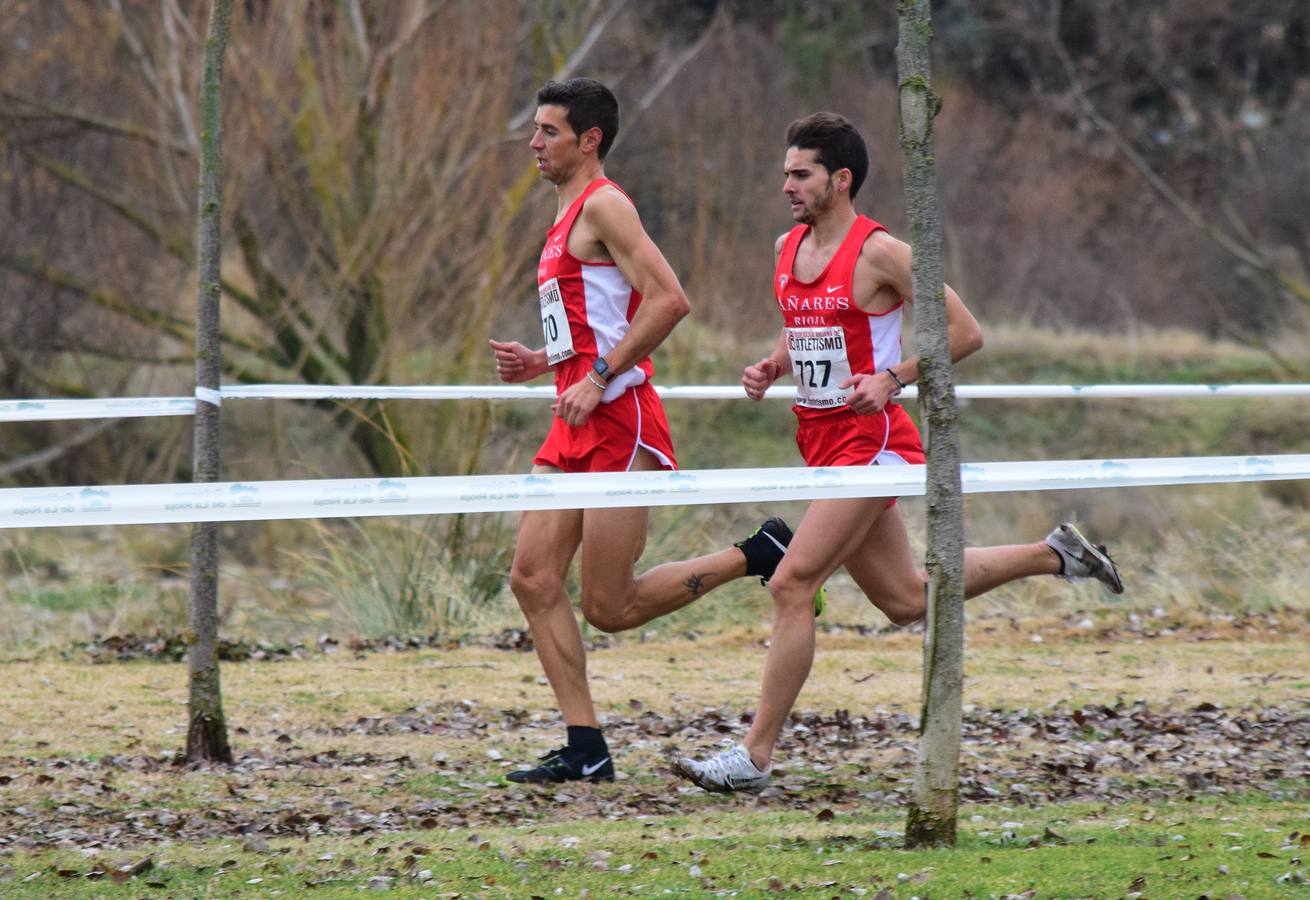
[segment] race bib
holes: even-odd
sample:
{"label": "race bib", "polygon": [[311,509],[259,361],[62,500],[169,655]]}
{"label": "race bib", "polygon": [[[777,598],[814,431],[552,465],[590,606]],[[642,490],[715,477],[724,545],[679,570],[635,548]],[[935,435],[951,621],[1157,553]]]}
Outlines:
{"label": "race bib", "polygon": [[796,401],[798,405],[813,408],[831,408],[844,405],[850,393],[850,389],[842,390],[838,386],[852,376],[843,327],[838,326],[806,328],[787,328],[788,349],[797,390]]}
{"label": "race bib", "polygon": [[576,355],[562,297],[557,279],[551,278],[539,286],[540,310],[548,365],[552,366]]}

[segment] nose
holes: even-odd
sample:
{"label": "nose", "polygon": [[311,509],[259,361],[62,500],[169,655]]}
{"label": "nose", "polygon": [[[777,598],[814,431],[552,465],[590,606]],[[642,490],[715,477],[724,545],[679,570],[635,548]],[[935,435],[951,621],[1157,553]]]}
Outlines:
{"label": "nose", "polygon": [[542,132],[539,130],[535,130],[530,141],[530,149],[536,150],[540,150],[544,148],[544,141],[542,138]]}

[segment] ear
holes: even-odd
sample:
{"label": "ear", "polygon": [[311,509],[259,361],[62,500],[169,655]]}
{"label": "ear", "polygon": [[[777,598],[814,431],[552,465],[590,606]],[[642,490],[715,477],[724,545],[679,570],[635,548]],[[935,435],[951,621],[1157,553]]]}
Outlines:
{"label": "ear", "polygon": [[603,136],[602,130],[598,127],[594,127],[584,131],[579,138],[578,147],[585,153],[597,152]]}
{"label": "ear", "polygon": [[849,168],[840,168],[833,176],[834,186],[840,191],[849,191],[853,180],[853,176]]}

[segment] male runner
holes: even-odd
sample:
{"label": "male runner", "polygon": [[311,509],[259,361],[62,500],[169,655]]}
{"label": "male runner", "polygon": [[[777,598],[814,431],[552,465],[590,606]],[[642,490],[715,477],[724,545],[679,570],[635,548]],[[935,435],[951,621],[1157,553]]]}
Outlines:
{"label": "male runner", "polygon": [[[534,459],[533,473],[612,472],[677,468],[662,402],[651,385],[651,354],[690,308],[675,273],[644,230],[631,199],[604,175],[604,159],[618,131],[618,104],[610,90],[591,78],[546,83],[539,91],[531,147],[542,176],[557,187],[557,213],[539,261],[538,282],[544,348],[532,350],[517,342],[490,341],[501,381],[524,382],[553,370],[557,393],[551,430]],[[738,545],[696,559],[661,565],[634,579],[634,568],[647,540],[647,508],[523,511],[509,583],[531,627],[535,648],[567,726],[567,745],[543,756],[538,766],[509,774],[510,781],[532,783],[614,779],[614,767],[588,692],[584,646],[564,583],[569,564],[581,546],[581,610],[590,623],[606,633],[633,628],[681,607],[727,581],[747,575],[770,578],[792,534],[781,519],[770,519]]]}
{"label": "male runner", "polygon": [[[788,129],[783,188],[797,226],[776,241],[774,288],[785,325],[771,353],[744,370],[742,382],[749,397],[758,401],[783,371],[791,371],[797,383],[797,444],[808,466],[921,464],[925,459],[916,426],[893,398],[918,377],[918,357],[901,358],[901,316],[912,293],[910,247],[853,208],[852,202],[868,172],[868,155],[862,136],[843,116],[820,112],[793,123]],[[673,763],[674,772],[713,792],[759,791],[767,784],[775,740],[810,670],[816,642],[811,596],[843,564],[870,601],[900,626],[925,616],[925,573],[917,567],[895,500],[863,498],[812,501],[768,587],[774,600],[774,620],[758,711],[743,742],[704,761],[682,758]],[[976,596],[1015,579],[1042,574],[1100,580],[1117,594],[1124,589],[1117,569],[1103,547],[1095,547],[1070,524],[1062,524],[1039,543],[965,549],[965,595]],[[955,292],[945,286],[949,342],[953,363],[982,347],[981,328]]]}

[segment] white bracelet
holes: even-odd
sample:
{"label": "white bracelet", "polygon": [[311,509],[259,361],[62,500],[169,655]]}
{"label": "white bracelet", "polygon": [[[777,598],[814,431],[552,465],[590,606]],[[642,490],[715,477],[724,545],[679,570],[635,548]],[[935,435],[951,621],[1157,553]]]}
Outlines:
{"label": "white bracelet", "polygon": [[598,381],[592,374],[590,370],[585,373],[588,381],[589,381],[597,388],[603,392],[607,389],[607,386]]}

